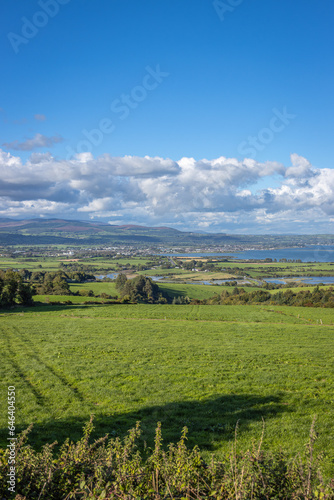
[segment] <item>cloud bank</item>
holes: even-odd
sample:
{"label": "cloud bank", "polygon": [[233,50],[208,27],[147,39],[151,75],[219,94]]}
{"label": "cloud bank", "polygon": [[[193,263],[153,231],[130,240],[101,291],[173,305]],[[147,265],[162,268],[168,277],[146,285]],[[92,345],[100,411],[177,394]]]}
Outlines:
{"label": "cloud bank", "polygon": [[[23,218],[41,216],[84,219],[93,218],[109,221],[113,223],[134,223],[146,225],[167,225],[184,230],[194,230],[240,232],[294,232],[298,233],[321,232],[333,232],[334,210],[334,170],[329,168],[319,169],[314,167],[304,158],[295,154],[291,155],[291,165],[285,166],[276,162],[259,163],[252,159],[239,160],[222,157],[211,160],[204,159],[197,161],[192,158],[183,158],[177,161],[158,157],[112,157],[108,154],[95,158],[89,153],[82,153],[70,160],[55,159],[50,153],[33,153],[25,163],[18,157],[0,150],[0,216]],[[271,185],[275,178],[275,187],[256,189],[258,183]]]}

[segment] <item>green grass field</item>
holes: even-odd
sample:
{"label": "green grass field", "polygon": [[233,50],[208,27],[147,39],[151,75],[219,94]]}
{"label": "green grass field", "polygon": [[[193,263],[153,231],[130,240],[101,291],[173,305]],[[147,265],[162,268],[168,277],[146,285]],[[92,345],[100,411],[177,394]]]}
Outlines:
{"label": "green grass field", "polygon": [[[159,283],[159,288],[164,292],[168,294],[171,298],[181,296],[187,296],[191,299],[207,299],[214,296],[217,293],[221,293],[223,289],[227,289],[231,290],[231,287],[222,287],[206,285],[194,285],[167,283]],[[96,296],[104,293],[116,297],[119,295],[114,283],[110,282],[89,282],[91,283],[74,284],[70,286],[72,292],[92,290]],[[70,301],[74,303],[83,303],[86,301],[103,301],[104,299],[97,297],[73,296],[57,295],[35,295],[33,298],[35,302],[41,302],[46,303],[50,301],[53,302],[59,302]],[[247,288],[249,291],[256,288]]]}
{"label": "green grass field", "polygon": [[87,265],[91,265],[103,268],[119,264],[123,266],[127,264],[132,265],[136,265],[140,264],[145,265],[148,261],[152,261],[152,257],[139,257],[125,256],[121,258],[110,258],[100,257],[80,259],[80,263]]}
{"label": "green grass field", "polygon": [[[212,297],[216,294],[220,294],[223,290],[232,291],[232,287],[225,286],[209,285],[184,284],[172,283],[159,283],[158,284],[161,291],[167,293],[171,298],[181,296],[187,296],[191,299],[208,299]],[[105,293],[113,297],[117,297],[119,295],[114,282],[88,282],[90,283],[72,284],[71,283],[70,288],[73,293],[84,290],[87,291],[92,290],[96,296]],[[89,300],[103,301],[98,297],[71,296],[49,295],[37,295],[33,297],[35,302],[40,302],[57,301],[61,302],[69,300],[74,303],[82,303]],[[246,291],[252,291],[259,289],[254,287],[247,287]],[[276,289],[271,292],[276,292]],[[309,288],[313,289],[314,287]]]}
{"label": "green grass field", "polygon": [[[178,283],[165,283],[157,282],[161,291],[167,293],[171,298],[181,296],[187,296],[191,299],[208,299],[212,297],[216,294],[221,294],[223,290],[233,292],[233,287],[221,285],[180,284]],[[70,288],[73,293],[79,292],[84,290],[87,291],[92,290],[96,296],[105,293],[113,297],[119,296],[114,282],[105,282],[99,281],[97,282],[92,282],[76,284],[71,284]],[[104,299],[97,297],[71,296],[49,295],[37,295],[33,297],[35,302],[43,302],[43,303],[56,301],[63,302],[69,300],[74,303],[83,303],[90,300],[103,302]],[[243,288],[249,292],[258,290],[258,287],[247,286]],[[307,288],[291,288],[292,291],[298,292]],[[279,289],[269,291],[273,294],[278,293]],[[316,286],[311,286],[306,289],[313,290]],[[329,285],[321,287],[320,288],[328,289]]]}
{"label": "green grass field", "polygon": [[[207,285],[199,285],[167,283],[158,283],[160,289],[171,297],[178,296],[187,296],[192,299],[193,298],[203,299],[211,297],[216,293],[221,293],[222,289],[227,287],[222,287]],[[90,283],[74,284],[70,286],[71,291],[73,292],[92,289],[96,295],[103,293],[113,296],[119,296],[115,286],[115,283],[111,282],[88,282]],[[68,297],[69,300],[72,300],[72,297]],[[42,298],[40,295],[39,300]]]}
{"label": "green grass field", "polygon": [[[188,426],[190,446],[197,444],[208,453],[229,449],[238,422],[238,447],[245,448],[261,437],[263,417],[265,424],[264,448],[269,449],[284,449],[293,454],[302,449],[306,442],[313,417],[317,416],[318,439],[315,450],[325,452],[326,470],[334,472],[328,456],[334,453],[334,420],[333,416],[334,372],[334,319],[332,310],[273,306],[211,306],[131,305],[87,306],[78,304],[71,306],[48,306],[14,310],[0,314],[0,344],[2,355],[0,373],[2,382],[1,407],[6,408],[6,386],[15,385],[17,394],[16,421],[19,430],[34,422],[34,428],[31,434],[31,443],[36,446],[55,440],[61,442],[67,437],[75,439],[80,436],[83,423],[94,413],[97,434],[123,435],[138,420],[142,421],[143,439],[152,446],[156,422],[161,420],[165,442],[178,439],[183,426]],[[0,414],[1,445],[7,444],[6,411]]]}
{"label": "green grass field", "polygon": [[70,264],[77,261],[80,264],[87,266],[92,266],[103,269],[106,268],[116,268],[117,264],[124,266],[128,264],[131,266],[140,264],[144,265],[151,260],[150,257],[137,257],[109,258],[101,257],[76,259],[76,257],[64,256],[59,255],[54,257],[41,257],[27,258],[18,256],[14,258],[0,257],[0,269],[14,268],[17,269],[27,269],[31,271],[36,271],[40,270],[49,271],[55,271],[59,270],[60,263]]}
{"label": "green grass field", "polygon": [[116,296],[118,295],[114,282],[108,282],[98,281],[96,282],[92,282],[73,284],[70,285],[70,288],[73,293],[84,290],[88,291],[89,290],[93,290],[94,294],[98,295],[102,293],[105,293],[109,295]]}
{"label": "green grass field", "polygon": [[59,268],[60,261],[53,258],[35,259],[25,259],[19,258],[15,259],[11,259],[0,257],[0,269],[4,270],[9,268],[18,269],[16,270],[26,269],[32,272],[41,270],[46,271],[57,271]]}

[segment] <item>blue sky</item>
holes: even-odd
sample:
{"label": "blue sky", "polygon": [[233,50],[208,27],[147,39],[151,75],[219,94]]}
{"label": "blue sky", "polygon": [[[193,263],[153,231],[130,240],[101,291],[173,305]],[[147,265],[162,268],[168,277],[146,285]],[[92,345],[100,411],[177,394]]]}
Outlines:
{"label": "blue sky", "polygon": [[334,87],[333,42],[334,3],[329,0],[143,0],[19,0],[2,2],[0,27],[2,58],[0,129],[1,168],[0,216],[20,218],[40,217],[93,218],[119,223],[163,224],[182,229],[259,233],[265,232],[332,233],[334,217],[333,192]]}

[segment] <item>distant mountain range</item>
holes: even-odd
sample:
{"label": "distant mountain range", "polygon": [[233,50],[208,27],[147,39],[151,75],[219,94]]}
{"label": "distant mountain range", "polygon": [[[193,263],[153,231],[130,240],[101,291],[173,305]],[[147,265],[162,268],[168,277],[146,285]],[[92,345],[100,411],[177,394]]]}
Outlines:
{"label": "distant mountain range", "polygon": [[218,246],[230,246],[243,248],[248,246],[267,248],[316,244],[334,244],[334,235],[230,235],[223,233],[216,234],[197,232],[186,232],[167,227],[148,227],[137,225],[113,225],[98,221],[84,221],[60,219],[36,219],[16,220],[8,218],[0,218],[0,245],[55,245],[59,244],[76,245],[124,245],[157,246],[161,245],[170,246],[196,246],[201,247],[213,245]]}
{"label": "distant mountain range", "polygon": [[[71,245],[76,244],[116,244],[137,244],[139,243],[148,245],[171,244],[194,244],[206,234],[200,233],[182,232],[178,230],[163,226],[159,227],[148,227],[130,224],[122,225],[113,225],[99,221],[85,221],[58,219],[39,219],[15,220],[7,218],[0,218],[0,245],[6,245],[25,244],[29,245],[34,244],[67,244]],[[222,238],[226,235],[216,235]]]}
{"label": "distant mountain range", "polygon": [[22,233],[29,232],[33,232],[33,234],[38,234],[42,232],[54,233],[57,232],[74,234],[83,232],[90,234],[102,233],[106,231],[109,233],[129,231],[139,231],[139,232],[152,230],[157,231],[179,231],[166,227],[159,227],[153,228],[136,225],[113,225],[99,221],[85,221],[58,219],[37,219],[15,220],[7,218],[0,218],[0,231],[18,232]]}

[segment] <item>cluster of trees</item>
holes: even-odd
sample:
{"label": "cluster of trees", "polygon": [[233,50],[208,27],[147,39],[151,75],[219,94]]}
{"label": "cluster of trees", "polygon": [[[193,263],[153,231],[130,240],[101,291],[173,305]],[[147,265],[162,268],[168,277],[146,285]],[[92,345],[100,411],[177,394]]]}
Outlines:
{"label": "cluster of trees", "polygon": [[17,272],[11,270],[7,270],[6,272],[0,270],[0,307],[10,307],[16,304],[25,305],[33,305],[33,301],[32,297],[33,293],[33,287],[29,284],[25,284],[21,275]]}
{"label": "cluster of trees", "polygon": [[66,278],[60,271],[54,273],[50,272],[33,273],[36,275],[38,274],[38,276],[34,276],[31,281],[34,285],[35,290],[37,295],[72,295],[68,282]]}
{"label": "cluster of trees", "polygon": [[116,288],[120,295],[121,299],[125,302],[157,303],[167,303],[167,298],[163,296],[157,284],[153,282],[150,278],[141,275],[131,279],[126,278],[125,274],[119,274],[115,280]]}
{"label": "cluster of trees", "polygon": [[239,304],[253,304],[264,303],[274,305],[283,305],[309,307],[334,307],[334,291],[332,287],[328,289],[321,289],[317,286],[312,292],[311,290],[296,292],[290,289],[273,294],[266,290],[261,289],[251,292],[247,292],[242,288],[235,287],[232,292],[224,290],[221,295],[217,295],[207,300],[202,301],[201,303],[212,304],[222,304],[226,305]]}
{"label": "cluster of trees", "polygon": [[236,287],[237,285],[237,281],[227,281],[223,284],[226,286],[232,286]]}
{"label": "cluster of trees", "polygon": [[94,276],[85,272],[84,270],[72,270],[67,272],[60,270],[56,272],[42,271],[36,271],[32,272],[23,268],[17,273],[23,280],[29,282],[36,294],[43,295],[72,295],[68,282],[84,282],[88,280],[95,280]]}
{"label": "cluster of trees", "polygon": [[115,270],[115,266],[105,268],[99,265],[93,266],[95,265],[85,265],[77,262],[73,262],[67,263],[61,262],[58,267],[63,270],[68,276],[81,275],[90,276],[86,279],[95,279],[94,272],[99,274],[112,272]]}

